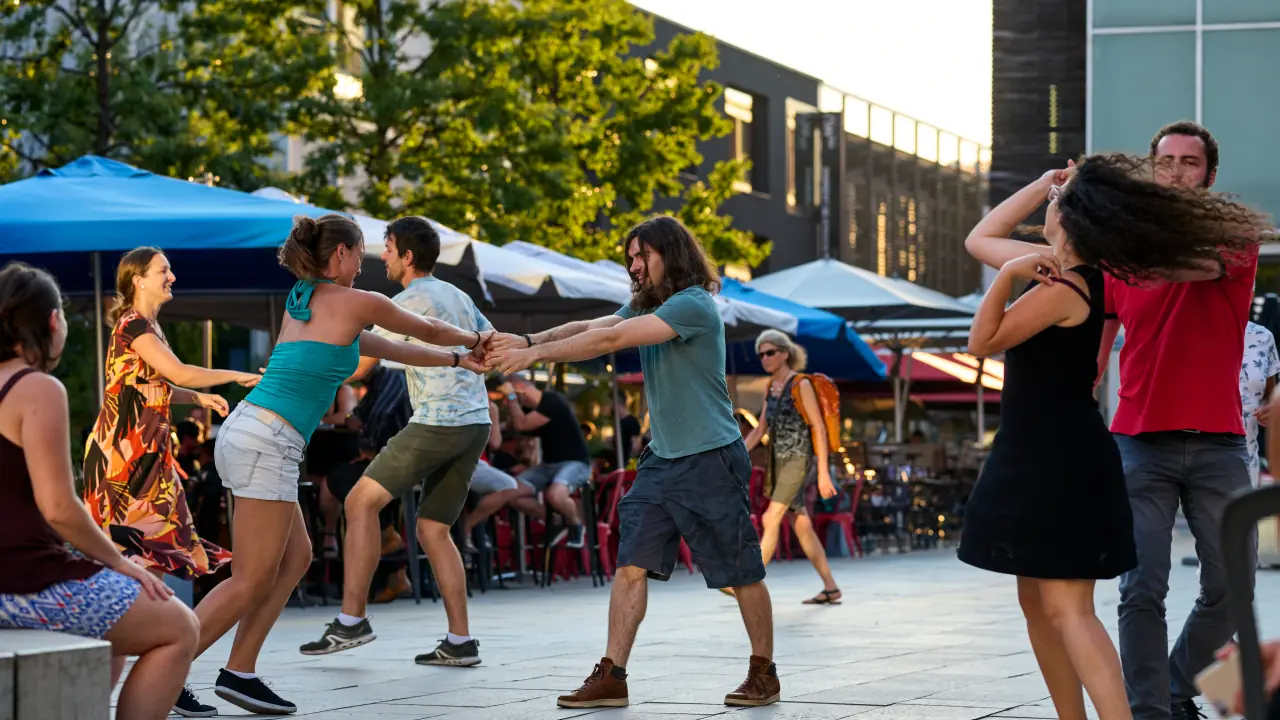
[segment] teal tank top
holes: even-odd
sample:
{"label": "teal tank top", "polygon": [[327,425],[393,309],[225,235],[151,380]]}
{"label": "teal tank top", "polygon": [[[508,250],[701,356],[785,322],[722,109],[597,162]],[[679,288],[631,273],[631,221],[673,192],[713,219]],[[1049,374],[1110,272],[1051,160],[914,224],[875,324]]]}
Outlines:
{"label": "teal tank top", "polygon": [[[263,377],[246,397],[245,401],[271,411],[283,418],[308,441],[331,406],[339,387],[357,368],[360,357],[358,337],[348,345],[342,346],[316,341],[294,341],[275,345]],[[317,282],[332,282],[325,280],[300,280],[295,284],[287,300],[286,309],[291,317],[302,322],[310,321],[312,313],[309,304]]]}

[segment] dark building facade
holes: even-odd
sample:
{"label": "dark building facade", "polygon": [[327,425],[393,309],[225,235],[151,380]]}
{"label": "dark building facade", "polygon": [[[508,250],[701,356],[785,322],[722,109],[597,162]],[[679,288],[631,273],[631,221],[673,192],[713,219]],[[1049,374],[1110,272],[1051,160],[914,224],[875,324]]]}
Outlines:
{"label": "dark building facade", "polygon": [[[773,243],[773,255],[751,273],[761,275],[828,256],[887,276],[905,279],[955,296],[981,289],[981,268],[963,251],[963,239],[987,206],[988,149],[930,125],[826,86],[821,80],[718,41],[719,65],[704,76],[725,86],[723,110],[735,125],[730,135],[702,143],[704,163],[697,171],[702,176],[718,161],[739,158],[751,159],[752,171],[742,180],[739,194],[726,202],[724,209],[736,226]],[[665,47],[675,35],[691,30],[655,16],[655,47]]]}
{"label": "dark building facade", "polygon": [[990,184],[990,202],[994,206],[1050,169],[1065,166],[1067,160],[1081,156],[1086,150],[1086,4],[1077,0],[993,0],[992,138]]}

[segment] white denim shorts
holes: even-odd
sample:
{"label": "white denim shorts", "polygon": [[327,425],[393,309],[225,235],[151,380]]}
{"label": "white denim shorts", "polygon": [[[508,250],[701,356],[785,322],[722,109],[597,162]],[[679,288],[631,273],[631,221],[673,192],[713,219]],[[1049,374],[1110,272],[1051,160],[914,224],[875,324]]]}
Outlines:
{"label": "white denim shorts", "polygon": [[221,427],[216,437],[214,457],[217,470],[224,487],[230,489],[235,497],[275,501],[296,502],[302,463],[307,443],[298,431],[278,416],[255,405],[242,401],[233,410]]}

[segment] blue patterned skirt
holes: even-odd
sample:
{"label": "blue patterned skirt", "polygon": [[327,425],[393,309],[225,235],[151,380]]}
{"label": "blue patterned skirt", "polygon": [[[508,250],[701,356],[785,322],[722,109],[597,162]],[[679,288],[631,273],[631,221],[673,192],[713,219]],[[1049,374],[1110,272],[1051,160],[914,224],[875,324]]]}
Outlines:
{"label": "blue patterned skirt", "polygon": [[141,586],[138,581],[109,569],[104,569],[86,579],[56,583],[36,593],[22,594],[0,594],[0,628],[33,629],[61,632],[87,637],[102,639],[132,606],[141,592]]}

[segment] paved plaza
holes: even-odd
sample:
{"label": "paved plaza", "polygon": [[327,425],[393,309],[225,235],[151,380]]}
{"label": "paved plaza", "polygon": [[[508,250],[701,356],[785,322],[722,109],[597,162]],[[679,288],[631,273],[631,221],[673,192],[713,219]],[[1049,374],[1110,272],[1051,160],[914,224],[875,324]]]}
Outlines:
{"label": "paved plaza", "polygon": [[[804,561],[776,563],[768,569],[776,626],[776,657],[784,701],[771,707],[733,710],[721,701],[745,677],[749,647],[733,599],[706,589],[699,576],[680,571],[670,583],[651,583],[648,614],[629,664],[630,708],[599,710],[559,710],[555,696],[578,687],[605,649],[608,588],[592,588],[589,578],[538,589],[531,582],[476,595],[471,604],[472,632],[480,639],[483,664],[473,670],[415,666],[414,655],[432,648],[445,632],[444,608],[427,600],[371,607],[377,641],[355,650],[317,658],[301,656],[298,645],[316,638],[337,611],[335,606],[287,610],[268,641],[258,669],[282,696],[299,704],[298,717],[337,719],[547,720],[555,718],[686,720],[709,717],[833,720],[855,716],[863,720],[973,720],[979,718],[1053,718],[1054,713],[1025,636],[1012,580],[968,568],[954,558],[954,548],[832,561],[845,603],[834,608],[799,604],[822,586]],[[203,699],[231,718],[247,714],[214,696],[211,687],[231,645],[226,638],[193,666],[192,682]],[[1195,598],[1197,569],[1174,564],[1169,602],[1170,624],[1179,627]],[[1280,572],[1260,572],[1258,598],[1263,631],[1280,630]],[[1099,613],[1114,631],[1117,597],[1115,582],[1098,590]],[[1192,549],[1181,539],[1175,559]]]}

